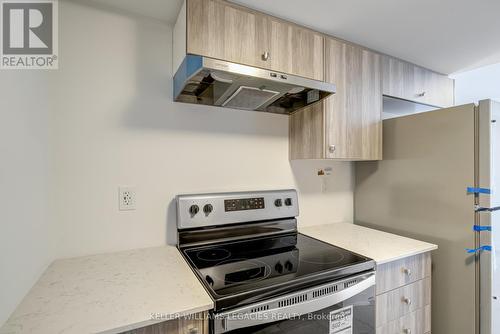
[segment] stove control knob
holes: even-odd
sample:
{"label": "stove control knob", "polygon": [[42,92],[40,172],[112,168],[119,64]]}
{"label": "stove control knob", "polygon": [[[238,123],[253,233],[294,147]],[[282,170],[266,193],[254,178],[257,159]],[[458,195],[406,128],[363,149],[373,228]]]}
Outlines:
{"label": "stove control knob", "polygon": [[282,205],[282,199],[276,199],[274,203],[276,207],[281,207]]}
{"label": "stove control knob", "polygon": [[289,261],[288,260],[285,264],[285,269],[288,271],[292,271],[293,267],[293,264]]}
{"label": "stove control knob", "polygon": [[205,278],[206,282],[211,286],[214,286],[214,282],[212,278],[211,277],[207,275]]}
{"label": "stove control knob", "polygon": [[285,203],[286,206],[292,206],[292,199],[290,198],[286,198],[284,203]]}
{"label": "stove control knob", "polygon": [[283,266],[279,261],[275,266],[275,269],[280,275],[283,271]]}
{"label": "stove control knob", "polygon": [[204,204],[203,211],[206,215],[210,214],[213,210],[213,206],[210,204],[206,204],[205,206]]}
{"label": "stove control knob", "polygon": [[189,213],[193,216],[197,214],[199,211],[199,206],[197,205],[191,205],[189,209]]}

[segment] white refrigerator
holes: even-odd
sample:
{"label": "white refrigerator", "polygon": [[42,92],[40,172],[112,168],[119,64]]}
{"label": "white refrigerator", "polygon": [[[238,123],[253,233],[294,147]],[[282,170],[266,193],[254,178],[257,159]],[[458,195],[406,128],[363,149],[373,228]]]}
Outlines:
{"label": "white refrigerator", "polygon": [[500,103],[486,99],[477,105],[471,104],[385,120],[383,127],[383,161],[356,163],[355,210],[355,223],[437,244],[439,248],[433,253],[432,290],[432,334],[500,334]]}

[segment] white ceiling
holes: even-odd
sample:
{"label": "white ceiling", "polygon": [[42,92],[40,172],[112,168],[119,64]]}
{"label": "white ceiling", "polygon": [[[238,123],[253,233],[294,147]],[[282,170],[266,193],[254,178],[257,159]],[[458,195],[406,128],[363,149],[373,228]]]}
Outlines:
{"label": "white ceiling", "polygon": [[183,0],[83,0],[90,3],[94,3],[106,6],[107,7],[123,10],[127,12],[168,22],[170,24],[174,24],[180,10]]}
{"label": "white ceiling", "polygon": [[[231,0],[233,1],[307,26],[315,29],[421,65],[437,71],[448,74],[500,62],[500,0],[494,0],[274,0]],[[96,0],[106,4],[173,23],[183,0]]]}

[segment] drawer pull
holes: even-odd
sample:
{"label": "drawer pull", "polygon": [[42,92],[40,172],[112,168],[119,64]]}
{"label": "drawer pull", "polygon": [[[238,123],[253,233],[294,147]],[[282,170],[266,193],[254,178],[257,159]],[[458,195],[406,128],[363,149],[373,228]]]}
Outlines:
{"label": "drawer pull", "polygon": [[412,300],[409,298],[403,297],[402,302],[408,305],[408,306],[412,304]]}
{"label": "drawer pull", "polygon": [[404,330],[403,328],[403,333],[406,334],[411,334],[411,329],[407,328],[405,328]]}
{"label": "drawer pull", "polygon": [[412,271],[410,269],[406,268],[404,268],[403,271],[408,277],[411,277],[412,275]]}

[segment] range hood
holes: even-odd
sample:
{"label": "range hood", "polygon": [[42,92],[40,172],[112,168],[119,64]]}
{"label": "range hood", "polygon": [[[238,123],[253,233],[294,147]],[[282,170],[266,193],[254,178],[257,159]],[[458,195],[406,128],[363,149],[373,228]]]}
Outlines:
{"label": "range hood", "polygon": [[324,82],[229,62],[201,56],[187,55],[178,70],[174,77],[174,100],[180,102],[208,105],[283,114],[289,114],[304,107],[317,102],[330,95],[335,93],[335,85]]}

